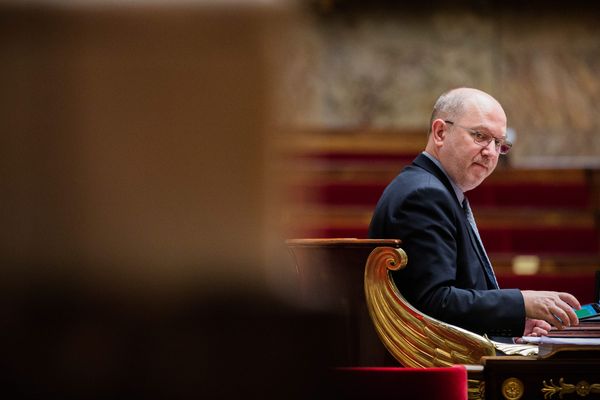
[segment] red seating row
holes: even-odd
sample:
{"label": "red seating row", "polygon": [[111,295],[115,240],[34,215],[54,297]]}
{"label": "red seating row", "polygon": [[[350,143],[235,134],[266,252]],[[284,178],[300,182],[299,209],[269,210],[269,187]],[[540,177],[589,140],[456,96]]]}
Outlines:
{"label": "red seating row", "polygon": [[[598,227],[594,215],[594,188],[588,172],[581,170],[523,170],[500,166],[497,171],[481,185],[467,194],[474,209],[479,228],[488,252],[508,254],[554,254],[573,255],[580,254],[597,255],[600,251]],[[414,158],[415,153],[401,153],[386,151],[368,151],[345,148],[341,150],[309,151],[290,157],[298,179],[290,179],[289,205],[303,211],[289,219],[294,221],[292,237],[347,237],[366,238],[370,214],[387,184],[406,165]]]}
{"label": "red seating row", "polygon": [[[501,228],[483,228],[479,230],[485,244],[486,250],[491,253],[528,254],[571,254],[575,255],[595,253],[599,252],[598,233],[595,228],[580,227],[556,227],[552,228],[531,226],[527,228],[515,228],[511,227]],[[367,238],[368,226],[345,226],[341,227],[331,226],[325,226],[318,228],[299,230],[292,235],[296,237],[328,238],[333,237],[360,238]]]}
{"label": "red seating row", "polygon": [[[564,182],[554,183],[533,183],[519,182],[515,183],[495,182],[487,182],[468,193],[469,200],[474,207],[530,207],[553,208],[584,209],[591,207],[591,195],[590,190],[587,186],[577,183]],[[365,206],[374,207],[386,186],[388,182],[330,182],[314,181],[292,186],[290,190],[293,198],[303,197],[310,204],[341,206]],[[308,193],[308,196],[293,196],[299,193]]]}

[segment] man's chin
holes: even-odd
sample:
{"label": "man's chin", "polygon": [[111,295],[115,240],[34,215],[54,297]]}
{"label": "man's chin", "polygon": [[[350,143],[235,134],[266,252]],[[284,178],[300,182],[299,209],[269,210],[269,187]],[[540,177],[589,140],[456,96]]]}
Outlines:
{"label": "man's chin", "polygon": [[463,191],[464,192],[474,189],[480,185],[482,183],[486,176],[484,176],[478,179],[474,179],[464,184],[461,188]]}

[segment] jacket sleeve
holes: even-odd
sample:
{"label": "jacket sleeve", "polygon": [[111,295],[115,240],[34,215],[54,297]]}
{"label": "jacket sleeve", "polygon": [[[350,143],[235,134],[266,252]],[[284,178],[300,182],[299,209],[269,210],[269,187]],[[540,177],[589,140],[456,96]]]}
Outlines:
{"label": "jacket sleeve", "polygon": [[411,304],[426,314],[443,321],[481,334],[486,333],[493,336],[521,336],[524,330],[525,320],[524,300],[519,289],[488,289],[481,263],[469,240],[464,218],[459,214],[462,210],[456,206],[456,201],[447,191],[434,188],[420,188],[404,198],[401,204],[392,203],[387,228],[386,237],[393,237],[401,239],[409,258],[407,268],[401,271],[394,272],[394,279],[401,292]]}

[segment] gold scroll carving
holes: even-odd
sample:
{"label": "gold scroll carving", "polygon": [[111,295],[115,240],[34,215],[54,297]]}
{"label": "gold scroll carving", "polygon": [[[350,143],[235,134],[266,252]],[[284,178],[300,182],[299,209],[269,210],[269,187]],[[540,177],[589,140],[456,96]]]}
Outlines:
{"label": "gold scroll carving", "polygon": [[561,400],[564,395],[575,393],[581,397],[585,397],[592,393],[600,393],[600,384],[595,383],[591,384],[584,380],[580,381],[576,384],[569,384],[564,382],[564,378],[559,378],[559,385],[555,385],[552,379],[550,379],[550,384],[547,384],[545,380],[543,382],[544,387],[540,390],[544,395],[544,399],[552,399],[554,395],[558,395]]}

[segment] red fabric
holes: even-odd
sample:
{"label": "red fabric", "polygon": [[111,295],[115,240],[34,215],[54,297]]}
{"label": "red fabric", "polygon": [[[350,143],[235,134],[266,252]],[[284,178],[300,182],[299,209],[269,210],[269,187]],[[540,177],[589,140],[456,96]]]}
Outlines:
{"label": "red fabric", "polygon": [[343,206],[366,206],[374,208],[387,184],[388,183],[373,183],[369,182],[361,183],[355,183],[334,182],[328,183],[314,182],[298,185],[291,185],[290,192],[292,198],[301,200],[306,203],[318,205]]}
{"label": "red fabric", "polygon": [[532,226],[528,227],[488,228],[483,227],[479,230],[485,247],[488,252],[523,254],[539,253],[550,254],[592,254],[598,252],[598,233],[596,227],[547,227]]}
{"label": "red fabric", "polygon": [[467,373],[465,367],[458,365],[453,367],[443,368],[406,368],[384,367],[377,368],[367,367],[345,368],[336,369],[333,374],[333,397],[337,399],[396,399],[467,400]]}
{"label": "red fabric", "polygon": [[527,182],[517,183],[502,183],[486,182],[475,189],[467,193],[470,202],[474,209],[479,206],[494,207],[513,207],[556,208],[584,209],[589,207],[591,203],[591,194],[590,189],[587,185],[579,183],[554,183],[550,182],[538,183]]}
{"label": "red fabric", "polygon": [[[590,207],[592,197],[588,185],[573,183],[501,183],[487,182],[468,193],[469,200],[474,209],[481,207],[519,207],[585,209]],[[292,197],[312,204],[325,205],[365,206],[374,207],[386,186],[389,182],[320,182],[316,181],[290,186]]]}

